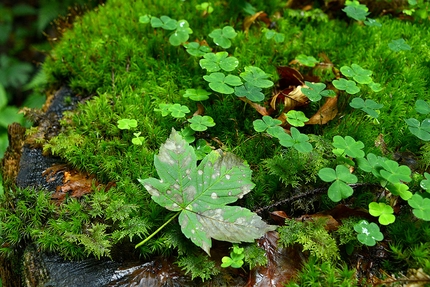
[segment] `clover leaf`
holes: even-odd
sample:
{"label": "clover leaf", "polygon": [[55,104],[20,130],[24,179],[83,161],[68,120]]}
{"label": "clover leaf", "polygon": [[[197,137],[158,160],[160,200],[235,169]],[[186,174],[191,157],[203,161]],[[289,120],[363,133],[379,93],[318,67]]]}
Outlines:
{"label": "clover leaf", "polygon": [[117,127],[120,129],[129,129],[137,127],[137,120],[133,119],[122,119],[117,121]]}
{"label": "clover leaf", "polygon": [[210,14],[214,11],[214,8],[213,8],[211,3],[209,2],[204,2],[200,4],[198,4],[194,7],[198,10],[204,11],[205,13]]}
{"label": "clover leaf", "polygon": [[139,23],[145,24],[150,23],[151,17],[150,15],[146,14],[144,15],[139,17]]}
{"label": "clover leaf", "polygon": [[383,225],[387,225],[393,223],[395,220],[395,216],[393,215],[394,211],[392,207],[384,203],[371,202],[369,205],[369,212],[372,216],[379,217],[378,219],[379,223]]}
{"label": "clover leaf", "polygon": [[277,43],[280,43],[284,42],[285,38],[285,34],[281,33],[275,31],[270,29],[265,28],[261,31],[264,33],[265,33],[265,38],[268,39],[275,39],[273,40]]}
{"label": "clover leaf", "polygon": [[418,113],[423,114],[425,115],[430,113],[430,104],[427,102],[423,100],[417,100],[415,104],[415,109]]}
{"label": "clover leaf", "polygon": [[200,66],[204,69],[205,69],[209,72],[216,72],[222,69],[222,70],[227,71],[232,71],[238,66],[239,62],[237,58],[233,57],[229,57],[227,52],[223,51],[224,52],[212,53],[207,53],[203,56],[204,58],[199,61]]}
{"label": "clover leaf", "polygon": [[193,33],[192,29],[190,28],[189,27],[189,23],[185,20],[179,20],[177,24],[177,27],[173,34],[169,37],[169,43],[174,46],[178,46],[183,43],[187,41],[189,39],[189,35]]}
{"label": "clover leaf", "polygon": [[274,84],[273,82],[267,79],[268,77],[269,79],[270,75],[264,72],[264,71],[257,67],[252,66],[248,66],[244,68],[245,70],[244,72],[240,73],[240,76],[247,82],[248,82],[254,86],[261,88],[268,88],[273,86]]}
{"label": "clover leaf", "polygon": [[187,53],[188,53],[193,56],[197,57],[201,57],[205,55],[207,53],[211,52],[211,48],[207,46],[203,45],[198,44],[200,43],[195,42],[192,42],[184,44],[184,46],[186,49]]}
{"label": "clover leaf", "polygon": [[185,117],[186,114],[190,112],[189,108],[186,106],[181,105],[177,103],[175,103],[169,107],[169,110],[172,116],[176,118],[181,118]]}
{"label": "clover leaf", "polygon": [[223,257],[221,267],[225,268],[227,267],[240,268],[242,267],[244,262],[243,260],[245,256],[243,253],[244,252],[244,248],[240,248],[236,245],[233,245],[233,251],[230,252],[230,257],[226,256]]}
{"label": "clover leaf", "polygon": [[273,118],[269,116],[263,116],[262,119],[258,119],[253,122],[254,130],[258,132],[262,132],[267,131],[267,133],[277,138],[277,134],[281,133],[285,133],[283,128],[279,126],[282,122],[282,121]]}
{"label": "clover leaf", "polygon": [[215,123],[212,117],[208,116],[195,115],[190,119],[187,121],[191,123],[190,127],[194,130],[197,131],[203,131],[207,130],[208,127],[212,127],[215,126]]}
{"label": "clover leaf", "polygon": [[292,127],[290,131],[291,131],[291,136],[283,131],[282,133],[279,131],[275,131],[275,135],[279,140],[281,145],[285,147],[292,147],[296,149],[298,151],[304,153],[309,153],[313,149],[312,145],[307,141],[309,141],[309,137],[305,134],[300,133],[300,131],[294,127]]}
{"label": "clover leaf", "polygon": [[209,87],[216,92],[224,94],[231,94],[235,91],[234,90],[231,86],[238,86],[242,85],[242,83],[241,79],[237,76],[229,74],[227,76],[223,73],[219,72],[215,72],[208,75],[203,76],[204,79],[209,82]]}
{"label": "clover leaf", "polygon": [[237,34],[232,26],[226,26],[221,29],[216,29],[212,31],[209,35],[209,37],[213,38],[214,43],[219,46],[220,46],[225,49],[229,48],[231,46],[231,42],[230,39],[233,39]]}
{"label": "clover leaf", "polygon": [[357,239],[363,244],[369,246],[374,246],[376,243],[376,241],[380,241],[384,239],[384,237],[382,233],[381,233],[378,225],[374,223],[370,223],[365,220],[361,220],[360,222],[354,225],[354,229],[357,233],[358,231]]}
{"label": "clover leaf", "polygon": [[382,84],[372,82],[367,85],[373,90],[371,91],[378,92],[382,91],[382,89],[383,89],[381,85]]}
{"label": "clover leaf", "polygon": [[286,115],[287,118],[286,119],[289,124],[293,126],[298,126],[300,127],[305,125],[304,123],[308,121],[309,120],[302,111],[300,111],[290,110]]}
{"label": "clover leaf", "polygon": [[365,25],[371,27],[382,27],[382,24],[374,19],[370,18],[366,18],[366,20],[364,22]]}
{"label": "clover leaf", "polygon": [[384,157],[377,156],[372,153],[369,153],[366,158],[357,158],[357,161],[359,168],[367,172],[372,172],[375,177],[381,178],[380,171],[381,170],[383,169],[382,165],[385,160],[388,160]]}
{"label": "clover leaf", "polygon": [[417,119],[413,118],[412,118],[404,120],[409,126],[408,128],[412,134],[413,134],[422,140],[426,141],[430,141],[430,119],[425,119],[420,123]]}
{"label": "clover leaf", "polygon": [[338,90],[344,90],[348,93],[351,94],[355,94],[359,92],[360,90],[360,88],[356,86],[356,84],[355,82],[351,80],[347,80],[343,78],[338,79],[340,80],[333,80],[332,83]]}
{"label": "clover leaf", "polygon": [[388,46],[392,51],[397,52],[409,50],[413,49],[408,45],[403,38],[399,38],[401,39],[393,40],[388,44]]}
{"label": "clover leaf", "polygon": [[398,182],[396,183],[388,183],[386,187],[393,195],[399,196],[404,200],[406,201],[410,199],[411,198],[413,194],[409,191],[409,187],[407,185],[403,183]]}
{"label": "clover leaf", "polygon": [[245,83],[245,84],[234,88],[234,92],[236,96],[241,97],[245,97],[251,101],[255,102],[259,102],[263,100],[264,100],[265,96],[264,95],[261,91],[261,88],[257,87],[256,87],[248,82]]}
{"label": "clover leaf", "polygon": [[162,103],[164,104],[159,104],[159,108],[155,108],[154,111],[161,112],[163,117],[164,117],[170,114],[171,113],[170,106],[171,108],[172,104],[166,104]]}
{"label": "clover leaf", "polygon": [[430,221],[430,199],[428,198],[423,198],[420,194],[416,193],[408,200],[408,204],[413,208],[413,214],[418,218],[422,219],[426,221]]}
{"label": "clover leaf", "polygon": [[430,174],[426,172],[424,172],[424,175],[426,179],[421,181],[420,184],[421,188],[422,188],[428,192],[430,193]]}
{"label": "clover leaf", "polygon": [[134,137],[132,140],[132,143],[135,145],[143,145],[145,141],[145,138],[140,136],[141,132],[136,132],[138,133],[133,133]]}
{"label": "clover leaf", "polygon": [[[175,20],[170,18],[169,16],[164,15],[159,18],[157,17],[151,17],[150,23],[153,28],[160,28],[160,27],[166,30],[174,30],[177,28],[178,24],[179,23]],[[146,18],[141,19],[144,20],[146,20]]]}
{"label": "clover leaf", "polygon": [[182,97],[189,98],[194,101],[203,101],[209,99],[209,96],[211,93],[203,89],[187,89]]}
{"label": "clover leaf", "polygon": [[299,54],[295,59],[297,61],[301,64],[305,66],[312,67],[314,67],[318,62],[319,61],[312,56],[308,56],[303,54]]}
{"label": "clover leaf", "polygon": [[187,126],[185,128],[181,129],[180,134],[184,140],[188,143],[191,143],[195,141],[195,135],[194,137],[195,132],[191,127]]}
{"label": "clover leaf", "polygon": [[411,177],[411,171],[409,167],[405,165],[400,165],[395,161],[387,159],[382,162],[381,163],[382,168],[379,172],[382,178],[383,178],[393,184],[398,183],[402,181],[406,182],[410,182],[412,180]]}
{"label": "clover leaf", "polygon": [[301,90],[312,102],[318,101],[323,97],[321,96],[327,97],[331,97],[335,96],[335,95],[334,91],[330,90],[324,90],[327,86],[323,83],[313,83],[306,81],[305,80],[305,85],[309,88],[302,88]]}
{"label": "clover leaf", "polygon": [[351,101],[350,106],[356,109],[360,109],[365,112],[369,115],[374,118],[378,118],[379,114],[376,110],[381,108],[384,106],[381,104],[379,104],[372,100],[368,99],[364,100],[360,98],[355,98]]}
{"label": "clover leaf", "polygon": [[[194,149],[173,129],[171,135],[159,149],[159,154],[154,156],[154,164],[160,179],[152,178],[138,180],[151,195],[152,200],[169,210],[179,212],[179,224],[184,235],[209,255],[213,239],[235,243],[244,242],[252,242],[263,235],[268,231],[274,230],[276,226],[268,225],[257,215],[249,210],[238,206],[226,206],[241,198],[250,191],[255,185],[251,180],[251,170],[248,165],[232,153],[227,153],[220,150],[210,152],[197,167],[197,160]],[[141,245],[144,241],[137,245]]]}
{"label": "clover leaf", "polygon": [[346,1],[346,4],[345,2],[346,7],[341,10],[346,13],[348,17],[352,18],[358,21],[364,21],[369,14],[367,6],[359,3],[359,2],[355,0],[353,1]]}
{"label": "clover leaf", "polygon": [[352,137],[348,136],[342,137],[337,135],[333,137],[333,146],[337,149],[333,151],[336,154],[342,155],[345,154],[353,158],[360,158],[364,157],[365,153],[361,150],[364,148],[364,144],[360,141],[355,141]]}
{"label": "clover leaf", "polygon": [[197,140],[195,149],[197,160],[201,160],[208,154],[209,154],[212,150],[208,143],[203,139],[198,139],[200,140]]}
{"label": "clover leaf", "polygon": [[373,81],[372,80],[370,76],[372,75],[372,71],[365,69],[364,69],[360,66],[356,64],[352,64],[351,67],[347,66],[344,66],[340,68],[341,73],[347,77],[349,78],[353,78],[357,83],[364,84],[369,84]]}
{"label": "clover leaf", "polygon": [[330,186],[328,190],[328,197],[334,202],[338,202],[343,199],[347,198],[353,194],[353,189],[348,184],[356,183],[358,179],[355,175],[351,174],[348,168],[343,165],[337,165],[335,170],[331,168],[323,168],[318,172],[318,176],[325,182],[330,182],[334,181]]}

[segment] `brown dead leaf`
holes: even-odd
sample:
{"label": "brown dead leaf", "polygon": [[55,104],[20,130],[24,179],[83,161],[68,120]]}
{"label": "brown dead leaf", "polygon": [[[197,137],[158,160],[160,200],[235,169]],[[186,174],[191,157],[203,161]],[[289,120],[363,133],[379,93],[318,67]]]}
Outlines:
{"label": "brown dead leaf", "polygon": [[203,115],[205,111],[205,110],[204,106],[200,103],[197,103],[197,110],[194,112],[193,116],[199,115]]}
{"label": "brown dead leaf", "polygon": [[298,86],[292,90],[290,89],[285,89],[276,94],[272,99],[270,104],[273,109],[276,110],[276,106],[277,102],[281,99],[283,99],[284,108],[283,111],[285,113],[298,107],[301,107],[306,105],[309,103],[309,99],[303,94],[301,90],[302,86]]}
{"label": "brown dead leaf", "polygon": [[270,213],[271,218],[275,221],[277,225],[283,225],[285,223],[285,219],[289,218],[287,214],[283,211],[274,211]]}
{"label": "brown dead leaf", "polygon": [[324,228],[328,231],[332,231],[337,230],[340,224],[337,220],[332,217],[334,216],[318,213],[310,215],[304,215],[294,220],[302,222],[309,221],[314,222],[318,220],[324,220],[325,222]]}
{"label": "brown dead leaf", "polygon": [[264,107],[260,105],[257,103],[253,102],[249,100],[245,97],[239,97],[239,99],[250,105],[252,107],[259,113],[263,116],[268,115],[270,115],[270,111],[269,111]]}
{"label": "brown dead leaf", "polygon": [[260,11],[251,16],[245,18],[243,24],[243,28],[245,33],[247,34],[251,25],[258,19],[259,20],[263,22],[268,26],[271,22],[267,15],[264,11]]}
{"label": "brown dead leaf", "polygon": [[338,96],[334,96],[336,97],[329,97],[324,104],[305,124],[321,124],[319,125],[325,124],[336,116],[338,112],[337,106]]}
{"label": "brown dead leaf", "polygon": [[281,89],[283,89],[288,88],[292,86],[294,87],[305,84],[304,83],[304,78],[302,74],[297,70],[293,68],[285,66],[280,66],[276,68],[280,78],[278,82],[278,83]]}

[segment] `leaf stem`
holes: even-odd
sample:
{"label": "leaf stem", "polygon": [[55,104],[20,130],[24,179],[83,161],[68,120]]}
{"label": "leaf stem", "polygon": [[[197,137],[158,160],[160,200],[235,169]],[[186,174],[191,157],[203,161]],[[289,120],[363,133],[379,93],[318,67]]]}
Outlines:
{"label": "leaf stem", "polygon": [[155,231],[145,239],[136,245],[135,248],[137,248],[145,243],[158,233],[160,231],[174,219],[181,213],[179,212],[178,212],[174,215],[167,221]]}

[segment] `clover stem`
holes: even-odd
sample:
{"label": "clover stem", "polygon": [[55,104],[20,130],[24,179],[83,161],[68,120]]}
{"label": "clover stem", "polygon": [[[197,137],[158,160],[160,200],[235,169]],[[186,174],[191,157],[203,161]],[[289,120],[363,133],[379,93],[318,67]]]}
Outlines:
{"label": "clover stem", "polygon": [[136,245],[135,248],[137,248],[142,245],[148,241],[160,231],[174,219],[181,213],[179,212],[178,212],[174,215],[167,221],[155,231],[145,239]]}

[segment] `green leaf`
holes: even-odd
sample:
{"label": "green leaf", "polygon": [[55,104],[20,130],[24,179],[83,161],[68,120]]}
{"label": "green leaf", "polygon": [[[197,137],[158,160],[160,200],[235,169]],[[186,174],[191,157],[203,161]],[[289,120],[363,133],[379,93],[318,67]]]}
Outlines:
{"label": "green leaf", "polygon": [[222,70],[227,71],[232,71],[238,66],[239,62],[236,57],[229,57],[227,52],[223,51],[224,52],[212,53],[207,53],[203,56],[204,58],[199,61],[200,66],[204,69],[205,69],[209,72],[216,72],[222,69]]}
{"label": "green leaf", "polygon": [[143,145],[145,143],[145,139],[144,137],[140,137],[141,132],[136,132],[138,133],[133,133],[134,137],[135,136],[132,140],[132,143],[135,145]]}
{"label": "green leaf", "polygon": [[372,82],[367,85],[373,90],[371,91],[378,92],[382,91],[382,89],[383,89],[381,85],[382,84]]}
{"label": "green leaf", "polygon": [[188,126],[182,129],[181,128],[180,134],[184,139],[187,143],[191,143],[195,141],[195,136],[194,138],[195,131],[190,127]]}
{"label": "green leaf", "polygon": [[212,149],[207,142],[203,139],[199,139],[198,141],[197,139],[195,150],[197,158],[197,160],[201,160],[208,154],[212,151]]}
{"label": "green leaf", "polygon": [[291,136],[283,131],[283,129],[278,131],[275,131],[274,136],[276,136],[279,140],[281,145],[285,147],[292,147],[299,151],[300,152],[305,153],[309,153],[313,149],[312,145],[308,142],[310,138],[306,135],[301,133],[295,127],[291,127]]}
{"label": "green leaf", "polygon": [[399,38],[401,39],[393,40],[388,44],[388,46],[392,51],[397,52],[411,50],[411,46],[408,45],[403,38]]}
{"label": "green leaf", "polygon": [[312,56],[308,56],[303,54],[299,54],[295,59],[301,64],[305,66],[312,67],[314,67],[318,62],[319,61]]}
{"label": "green leaf", "polygon": [[374,118],[377,118],[379,115],[377,111],[376,110],[381,108],[384,106],[381,104],[379,104],[372,100],[368,99],[364,100],[360,98],[355,98],[351,101],[350,106],[356,109],[360,109],[365,112],[369,115]]}
{"label": "green leaf", "polygon": [[301,90],[311,101],[316,102],[314,101],[318,101],[323,97],[321,96],[330,97],[336,96],[335,95],[334,91],[330,90],[324,90],[327,86],[323,83],[314,83],[316,84],[306,81],[305,80],[305,84],[308,88],[303,87]]}
{"label": "green leaf", "polygon": [[251,242],[277,227],[268,225],[258,216],[247,209],[236,206],[226,206],[226,204],[233,203],[248,193],[254,186],[251,180],[251,170],[247,164],[231,153],[225,153],[220,150],[210,152],[197,167],[196,156],[193,148],[188,145],[176,131],[172,130],[170,137],[160,148],[159,154],[154,157],[154,163],[160,179],[152,178],[139,180],[150,194],[152,199],[161,206],[173,211],[180,211],[179,220],[183,234],[208,254],[211,247],[211,238],[218,240],[236,243],[243,242]]}
{"label": "green leaf", "polygon": [[308,121],[309,120],[302,111],[290,110],[286,115],[287,118],[286,119],[289,124],[293,126],[297,126],[301,127],[305,125],[304,123]]}
{"label": "green leaf", "polygon": [[232,26],[225,26],[224,28],[220,29],[216,29],[212,31],[209,35],[209,37],[213,38],[214,43],[219,46],[220,46],[225,49],[229,48],[231,46],[231,42],[230,39],[233,39],[237,34]]}
{"label": "green leaf", "polygon": [[376,241],[380,241],[384,239],[383,235],[380,231],[379,226],[374,223],[369,223],[365,220],[361,220],[360,222],[354,225],[354,229],[357,233],[358,231],[357,239],[363,244],[369,246],[374,246],[376,243]]}
{"label": "green leaf", "polygon": [[263,93],[261,93],[261,88],[257,87],[256,87],[248,82],[245,83],[245,84],[234,88],[234,92],[236,96],[241,97],[245,97],[251,101],[255,102],[259,102],[263,100],[264,100],[265,97]]}
{"label": "green leaf", "polygon": [[[179,23],[175,20],[170,18],[169,16],[164,15],[159,18],[155,17],[151,17],[151,20],[150,20],[152,28],[162,28],[166,30],[174,30],[177,28],[178,24]],[[142,19],[145,20],[147,19]]]}
{"label": "green leaf", "polygon": [[151,16],[147,14],[146,15],[140,16],[139,19],[139,23],[145,24],[150,23],[151,19]]}
{"label": "green leaf", "polygon": [[189,23],[185,20],[179,20],[177,24],[177,27],[173,34],[169,37],[169,43],[174,46],[178,46],[185,42],[189,39],[189,35],[193,33],[192,29],[189,28]]}
{"label": "green leaf", "polygon": [[208,116],[195,115],[190,119],[187,121],[191,123],[190,127],[194,130],[197,131],[203,131],[207,130],[208,127],[212,127],[215,126],[215,123],[212,117]]}
{"label": "green leaf", "polygon": [[186,106],[181,105],[177,103],[175,103],[169,107],[169,110],[172,116],[176,118],[181,118],[185,117],[186,114],[190,112],[189,108]]}
{"label": "green leaf", "polygon": [[360,4],[358,5],[350,5],[341,10],[347,14],[347,16],[354,19],[358,21],[362,21],[366,20],[367,15],[369,15],[368,8],[364,5]]}
{"label": "green leaf", "polygon": [[364,144],[360,141],[355,141],[352,137],[348,136],[343,137],[339,136],[334,136],[333,139],[333,146],[338,149],[343,151],[341,152],[353,158],[360,158],[364,157],[365,153],[361,150],[364,148]]}
{"label": "green leaf", "polygon": [[364,84],[368,84],[372,83],[372,80],[370,76],[372,75],[372,71],[364,69],[360,66],[356,64],[352,64],[351,67],[347,66],[344,66],[340,68],[341,73],[347,77],[349,78],[353,78],[357,83]]}
{"label": "green leaf", "polygon": [[402,181],[406,182],[410,182],[412,180],[410,174],[411,176],[411,171],[409,167],[405,165],[400,165],[395,161],[387,159],[380,164],[383,168],[383,169],[379,171],[380,175],[386,180],[394,184],[396,183],[400,183]]}
{"label": "green leaf", "polygon": [[[415,109],[418,113],[423,114],[425,115],[430,113],[430,104],[427,102],[423,100],[417,100],[415,104]],[[1,106],[0,104],[0,108],[1,110]]]}
{"label": "green leaf", "polygon": [[198,4],[195,6],[197,10],[204,11],[209,14],[211,14],[214,10],[214,8],[213,8],[211,3],[209,2],[204,2],[200,4]]}
{"label": "green leaf", "polygon": [[357,160],[359,168],[367,172],[371,172],[373,173],[375,177],[382,178],[379,171],[383,169],[382,165],[386,159],[387,158],[383,157],[377,156],[371,153],[367,154],[367,159],[363,158],[357,158]]}
{"label": "green leaf", "polygon": [[11,106],[6,106],[0,113],[0,127],[2,127],[7,128],[9,124],[11,124],[15,122],[22,124],[24,124],[25,120],[23,114],[19,114],[19,109],[15,107]]}
{"label": "green leaf", "polygon": [[359,92],[360,90],[360,88],[356,86],[356,84],[355,82],[351,80],[347,80],[343,78],[342,78],[338,80],[333,80],[332,83],[338,90],[344,90],[348,93],[351,94],[355,94]]}
{"label": "green leaf", "polygon": [[412,197],[413,194],[409,191],[409,187],[406,184],[397,182],[399,183],[388,183],[386,187],[393,195],[400,196],[403,200],[407,201],[408,200]]}
{"label": "green leaf", "polygon": [[413,208],[413,213],[417,218],[422,219],[426,221],[430,221],[430,199],[428,198],[423,198],[420,194],[416,193],[408,200],[408,204]]}
{"label": "green leaf", "polygon": [[393,223],[395,220],[395,216],[393,215],[394,211],[392,207],[384,203],[371,202],[369,205],[369,212],[372,216],[379,217],[378,222],[383,225],[387,225]]}
{"label": "green leaf", "polygon": [[216,92],[224,94],[231,94],[235,91],[234,90],[231,86],[238,86],[242,85],[242,82],[239,77],[234,75],[230,75],[230,74],[226,76],[224,73],[219,72],[215,72],[208,75],[203,76],[204,79],[209,82],[209,87]]}
{"label": "green leaf", "polygon": [[243,253],[244,249],[245,248],[240,248],[236,245],[233,246],[233,250],[234,251],[230,252],[230,257],[226,256],[223,257],[221,267],[225,268],[227,267],[240,268],[242,267],[244,262],[243,260],[245,256]]}
{"label": "green leaf", "polygon": [[285,133],[282,127],[278,126],[283,122],[281,121],[273,118],[269,116],[263,116],[262,119],[258,119],[253,122],[254,130],[258,132],[262,132],[266,131],[271,135],[277,137],[278,132],[279,133]]}
{"label": "green leaf", "polygon": [[382,24],[374,19],[368,18],[367,17],[365,21],[364,19],[364,23],[366,26],[373,27],[382,27]]}
{"label": "green leaf", "polygon": [[275,39],[273,40],[277,43],[281,43],[284,42],[285,38],[285,34],[276,32],[276,31],[269,29],[265,28],[261,31],[264,33],[265,33],[265,38],[270,40],[271,39]]}
{"label": "green leaf", "polygon": [[252,85],[261,88],[268,88],[273,86],[274,84],[273,82],[267,79],[268,77],[269,79],[270,75],[265,73],[264,71],[257,67],[252,66],[248,66],[244,68],[245,70],[244,72],[240,73],[240,75],[245,81],[250,83]]}
{"label": "green leaf", "polygon": [[7,106],[8,102],[8,100],[7,96],[6,91],[3,85],[0,82],[0,111]]}
{"label": "green leaf", "polygon": [[187,53],[188,53],[193,56],[197,57],[201,57],[205,55],[207,53],[211,52],[211,48],[207,46],[203,45],[198,44],[200,43],[195,42],[192,42],[184,44],[184,46],[186,49]]}
{"label": "green leaf", "polygon": [[122,119],[117,121],[117,125],[119,129],[127,129],[136,128],[137,126],[137,120],[133,119]]}
{"label": "green leaf", "polygon": [[203,101],[209,99],[209,96],[211,93],[203,89],[187,89],[182,97],[189,98],[194,101]]}
{"label": "green leaf", "polygon": [[171,113],[170,108],[173,105],[171,104],[159,104],[159,108],[155,108],[154,111],[159,112],[161,112],[163,117],[164,117],[170,114]]}
{"label": "green leaf", "polygon": [[426,172],[424,172],[424,175],[426,179],[421,181],[420,184],[421,188],[422,188],[428,192],[430,193],[430,174]]}
{"label": "green leaf", "polygon": [[328,190],[328,196],[332,201],[337,202],[345,198],[347,198],[353,194],[353,190],[348,184],[356,183],[358,179],[355,175],[351,174],[348,168],[342,165],[338,165],[334,171],[332,168],[323,168],[318,172],[318,176],[325,182],[330,182],[335,181],[331,185]]}

